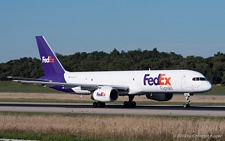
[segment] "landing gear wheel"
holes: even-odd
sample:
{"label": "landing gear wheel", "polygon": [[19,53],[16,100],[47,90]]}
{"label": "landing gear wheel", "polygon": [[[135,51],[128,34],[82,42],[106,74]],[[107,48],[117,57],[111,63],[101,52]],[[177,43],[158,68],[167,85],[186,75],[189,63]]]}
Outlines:
{"label": "landing gear wheel", "polygon": [[93,107],[96,108],[105,108],[105,103],[103,102],[93,102]]}
{"label": "landing gear wheel", "polygon": [[93,102],[93,107],[96,108],[98,104],[97,102]]}
{"label": "landing gear wheel", "polygon": [[132,107],[132,102],[128,102],[128,107]]}
{"label": "landing gear wheel", "polygon": [[97,104],[97,107],[101,107],[101,103],[99,101]]}
{"label": "landing gear wheel", "polygon": [[134,107],[136,106],[136,102],[134,101],[132,101],[131,106]]}
{"label": "landing gear wheel", "polygon": [[105,103],[101,102],[100,106],[101,105],[100,107],[105,108]]}
{"label": "landing gear wheel", "polygon": [[136,102],[134,101],[127,101],[129,102],[125,101],[124,103],[124,107],[135,107],[136,106]]}
{"label": "landing gear wheel", "polygon": [[128,107],[128,102],[126,100],[124,103],[124,107]]}
{"label": "landing gear wheel", "polygon": [[187,103],[183,104],[183,107],[186,108],[190,108],[190,104],[185,104]]}

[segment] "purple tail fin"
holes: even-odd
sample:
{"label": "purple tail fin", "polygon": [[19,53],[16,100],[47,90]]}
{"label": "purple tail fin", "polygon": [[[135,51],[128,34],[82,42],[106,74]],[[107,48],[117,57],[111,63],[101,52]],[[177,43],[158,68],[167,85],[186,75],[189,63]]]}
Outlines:
{"label": "purple tail fin", "polygon": [[36,39],[39,52],[41,61],[45,76],[47,76],[61,74],[65,73],[65,71],[63,67],[59,61],[55,54],[52,50],[43,36],[36,36]]}

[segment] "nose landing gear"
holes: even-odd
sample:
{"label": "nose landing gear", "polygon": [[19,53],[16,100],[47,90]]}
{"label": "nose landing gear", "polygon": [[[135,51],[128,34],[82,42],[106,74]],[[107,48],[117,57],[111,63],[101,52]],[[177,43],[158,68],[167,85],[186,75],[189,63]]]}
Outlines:
{"label": "nose landing gear", "polygon": [[184,93],[184,95],[186,99],[186,103],[183,104],[183,107],[186,108],[190,108],[190,102],[189,97],[192,95],[189,93]]}

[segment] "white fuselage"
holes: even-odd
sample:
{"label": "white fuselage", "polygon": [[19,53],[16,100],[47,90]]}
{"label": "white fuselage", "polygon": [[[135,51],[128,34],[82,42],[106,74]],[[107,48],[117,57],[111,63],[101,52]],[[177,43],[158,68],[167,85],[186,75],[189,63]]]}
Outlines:
{"label": "white fuselage", "polygon": [[134,95],[150,93],[199,93],[203,92],[208,91],[213,87],[207,79],[200,73],[195,71],[187,70],[150,70],[148,71],[112,71],[90,72],[65,72],[64,76],[67,83],[78,83],[87,84],[110,85],[108,86],[114,85],[129,86],[129,92],[126,94],[134,94]]}

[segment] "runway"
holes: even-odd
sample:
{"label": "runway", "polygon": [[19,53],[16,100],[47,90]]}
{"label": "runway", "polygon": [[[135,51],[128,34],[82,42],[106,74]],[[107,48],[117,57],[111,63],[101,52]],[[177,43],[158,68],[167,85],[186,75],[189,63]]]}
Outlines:
{"label": "runway", "polygon": [[106,108],[93,108],[92,104],[90,103],[38,103],[18,102],[0,102],[0,111],[17,112],[34,112],[55,113],[75,113],[73,114],[79,113],[100,114],[120,114],[141,115],[161,115],[182,116],[225,116],[225,106],[192,106],[188,109],[184,109],[182,105],[138,105],[134,108],[124,108],[123,105],[116,104],[110,103],[111,104],[106,104]]}

